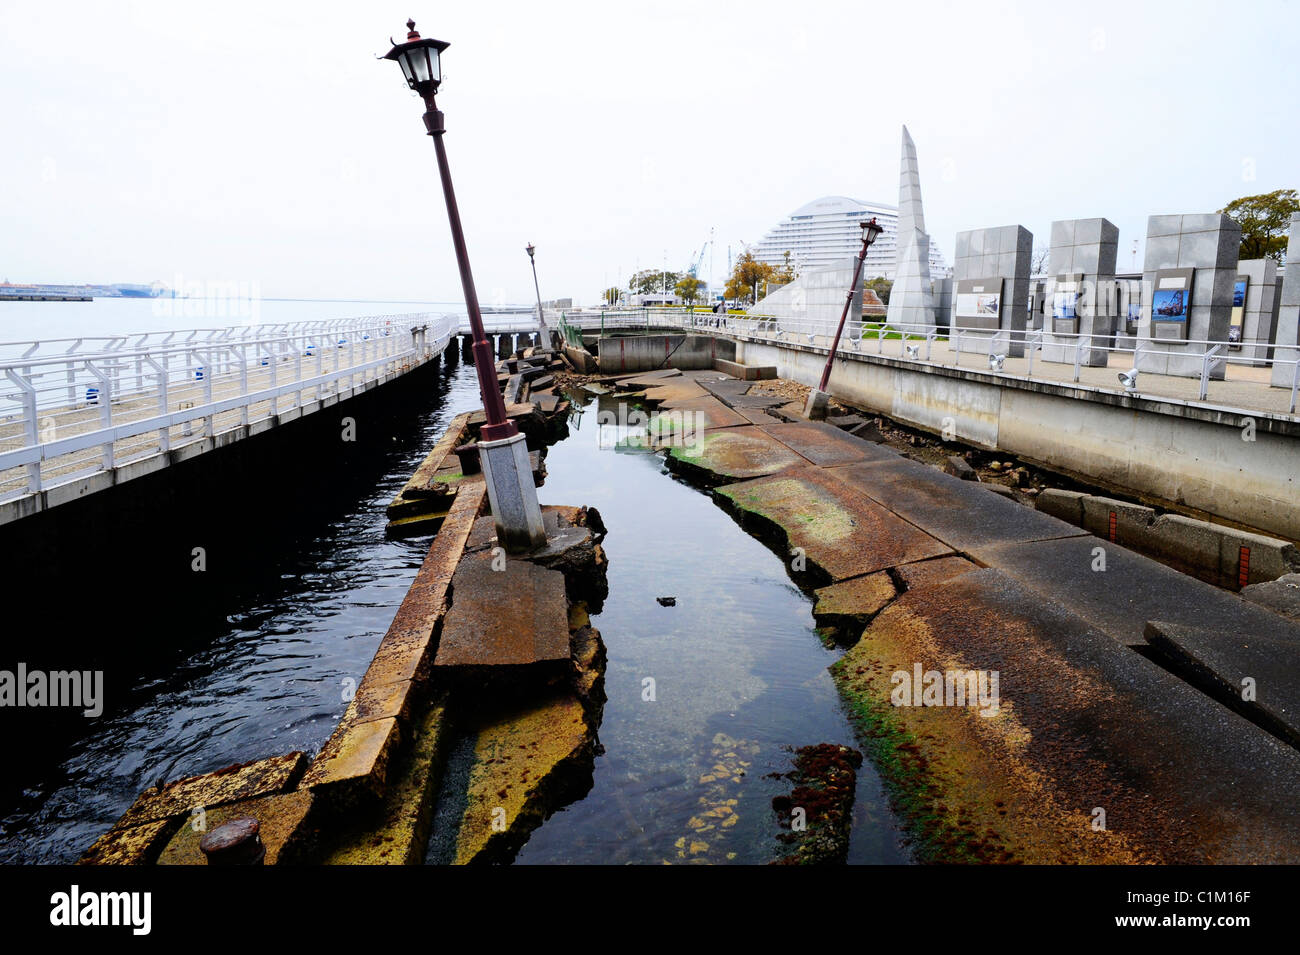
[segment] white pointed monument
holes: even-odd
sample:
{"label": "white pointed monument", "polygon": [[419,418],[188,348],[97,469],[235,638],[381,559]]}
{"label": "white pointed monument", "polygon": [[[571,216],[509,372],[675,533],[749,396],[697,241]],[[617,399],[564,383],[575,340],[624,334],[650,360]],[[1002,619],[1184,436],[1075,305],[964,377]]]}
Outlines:
{"label": "white pointed monument", "polygon": [[[916,148],[905,125],[902,130],[899,213],[896,244],[897,252],[895,274],[888,305],[887,320],[891,323],[932,326],[936,321],[930,271],[930,238],[925,231]],[[922,331],[915,327],[910,331]]]}

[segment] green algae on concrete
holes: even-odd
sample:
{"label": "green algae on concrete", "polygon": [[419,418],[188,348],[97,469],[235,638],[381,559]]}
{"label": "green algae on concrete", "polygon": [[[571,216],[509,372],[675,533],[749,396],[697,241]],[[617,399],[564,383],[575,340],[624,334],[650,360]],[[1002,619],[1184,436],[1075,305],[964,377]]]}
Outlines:
{"label": "green algae on concrete", "polygon": [[902,563],[952,553],[948,547],[896,516],[859,491],[819,469],[809,467],[724,487],[715,492],[719,500],[731,505],[741,515],[741,523],[766,536],[778,538],[791,558],[795,574],[806,572],[818,583],[828,583],[879,571]]}
{"label": "green algae on concrete", "polygon": [[[1132,863],[1294,862],[1300,849],[1300,754],[1103,633],[997,570],[983,568],[901,596],[885,609],[831,671],[861,738],[882,772],[922,860]],[[918,668],[939,673],[1000,673],[1000,688],[992,710],[934,697],[908,700],[896,695]]]}
{"label": "green algae on concrete", "polygon": [[813,615],[818,627],[832,628],[843,642],[855,642],[862,630],[897,594],[895,585],[886,572],[882,571],[817,589]]}
{"label": "green algae on concrete", "polygon": [[668,450],[667,463],[669,468],[701,484],[712,485],[752,479],[777,473],[804,463],[801,457],[758,429],[750,427],[739,427],[698,434],[690,445],[675,445]]}

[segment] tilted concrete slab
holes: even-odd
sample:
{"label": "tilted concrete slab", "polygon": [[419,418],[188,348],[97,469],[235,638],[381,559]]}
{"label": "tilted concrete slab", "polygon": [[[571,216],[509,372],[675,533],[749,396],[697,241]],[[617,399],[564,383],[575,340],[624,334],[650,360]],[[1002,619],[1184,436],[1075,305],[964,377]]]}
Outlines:
{"label": "tilted concrete slab", "polygon": [[964,558],[955,556],[938,558],[899,566],[894,571],[894,575],[907,591],[922,589],[965,573],[980,569],[978,565]]}
{"label": "tilted concrete slab", "polygon": [[[983,568],[904,595],[879,614],[856,645],[832,669],[865,745],[874,749],[904,817],[917,835],[919,857],[932,861],[1235,863],[1294,863],[1300,860],[1300,753],[1001,571]],[[897,674],[913,677],[917,668],[941,672],[999,674],[995,710],[981,702],[905,698]],[[1093,828],[1102,808],[1105,828]]]}
{"label": "tilted concrete slab", "polygon": [[769,475],[794,467],[805,466],[804,458],[759,429],[750,427],[736,427],[706,432],[689,445],[670,448],[668,458],[668,467],[704,484],[715,484],[746,480]]}
{"label": "tilted concrete slab", "polygon": [[303,860],[299,853],[304,852],[310,840],[304,824],[312,807],[313,797],[311,791],[297,791],[284,794],[260,797],[235,803],[206,812],[205,830],[196,832],[192,825],[183,824],[162,851],[157,860],[157,865],[207,865],[207,859],[200,848],[200,841],[207,832],[229,821],[246,816],[257,818],[259,825],[258,835],[266,850],[264,865],[273,865]]}
{"label": "tilted concrete slab", "polygon": [[1300,640],[1300,624],[1122,547],[1089,535],[1081,538],[1007,544],[981,550],[980,560],[1009,574],[1049,600],[1070,610],[1122,643],[1133,646],[1144,645],[1143,631],[1148,620],[1161,620],[1219,631]]}
{"label": "tilted concrete slab", "polygon": [[843,580],[917,560],[950,553],[949,547],[893,514],[845,482],[839,481],[822,469],[806,468],[721,488],[715,494],[733,504],[742,514],[742,525],[757,521],[760,529],[775,530],[784,536],[788,548],[800,548],[808,564],[823,571],[831,581]]}
{"label": "tilted concrete slab", "polygon": [[717,399],[709,396],[673,402],[670,409],[660,411],[648,422],[647,431],[651,437],[668,434],[679,434],[685,432],[700,432],[712,429],[749,425],[745,419]]}
{"label": "tilted concrete slab", "polygon": [[188,816],[195,806],[210,808],[258,796],[284,792],[294,784],[306,763],[305,753],[294,752],[171,782],[159,789],[145,790],[123,816],[119,825],[132,826],[176,816]]}
{"label": "tilted concrete slab", "polygon": [[764,426],[764,430],[818,467],[831,468],[864,461],[894,461],[901,459],[895,451],[877,444],[857,438],[834,426],[823,422],[799,422]]}
{"label": "tilted concrete slab", "polygon": [[490,552],[465,556],[452,579],[452,605],[446,615],[434,664],[435,670],[462,667],[523,667],[540,663],[568,662],[569,656],[568,612],[564,575],[524,560],[504,559],[503,569],[494,569],[497,558]]}
{"label": "tilted concrete slab", "polygon": [[1248,586],[1242,589],[1240,593],[1242,597],[1279,614],[1300,622],[1300,574],[1287,574],[1275,580]]}
{"label": "tilted concrete slab", "polygon": [[1146,624],[1145,639],[1169,668],[1266,729],[1300,749],[1300,687],[1295,677],[1300,671],[1300,629],[1292,639],[1252,634],[1230,633],[1199,627],[1154,621]]}
{"label": "tilted concrete slab", "polygon": [[826,472],[851,485],[957,550],[986,563],[982,555],[987,547],[1011,542],[1085,536],[1086,532],[1055,518],[989,492],[987,486],[962,480],[939,470],[898,456],[893,462],[851,465]]}

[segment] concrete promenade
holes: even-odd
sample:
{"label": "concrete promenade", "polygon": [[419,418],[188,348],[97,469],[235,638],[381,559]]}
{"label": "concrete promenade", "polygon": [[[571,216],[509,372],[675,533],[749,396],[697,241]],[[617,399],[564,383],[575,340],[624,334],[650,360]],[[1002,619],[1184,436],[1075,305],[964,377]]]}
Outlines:
{"label": "concrete promenade", "polygon": [[[705,430],[692,439],[666,434],[670,466],[716,485],[718,501],[792,560],[794,577],[816,592],[815,614],[837,623],[850,650],[832,670],[862,740],[884,773],[922,860],[1050,862],[1300,862],[1300,752],[1258,725],[1283,711],[1293,731],[1300,723],[1290,687],[1300,669],[1300,627],[1296,622],[1044,514],[825,424],[801,421],[746,393],[751,385],[688,372],[696,381],[668,374],[629,379],[666,413],[687,410],[704,416]],[[923,694],[921,685],[899,706],[901,684],[928,674],[999,675],[998,702],[992,709]],[[1240,688],[1239,673],[1254,672],[1258,697],[1244,706],[1230,694],[1215,698],[1179,674],[1207,642],[1218,648],[1223,687]],[[1248,655],[1256,639],[1278,651],[1267,665]],[[1136,653],[1146,634],[1152,647]]]}

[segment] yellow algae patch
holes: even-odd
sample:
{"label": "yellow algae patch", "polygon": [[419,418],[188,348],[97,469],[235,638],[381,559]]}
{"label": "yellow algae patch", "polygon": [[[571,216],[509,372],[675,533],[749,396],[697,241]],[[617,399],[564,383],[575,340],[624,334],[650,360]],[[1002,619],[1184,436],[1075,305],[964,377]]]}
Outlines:
{"label": "yellow algae patch", "polygon": [[528,834],[546,818],[570,788],[590,784],[594,730],[586,718],[581,700],[567,693],[493,715],[478,727],[474,762],[467,785],[466,807],[458,831],[454,863],[463,864],[506,857],[526,840]]}
{"label": "yellow algae patch", "polygon": [[413,741],[396,766],[380,809],[365,814],[362,821],[354,815],[350,818],[355,823],[320,860],[324,864],[349,865],[364,864],[393,865],[422,863],[427,846],[431,821],[433,792],[440,772],[448,724],[445,699],[439,699],[412,724]]}

